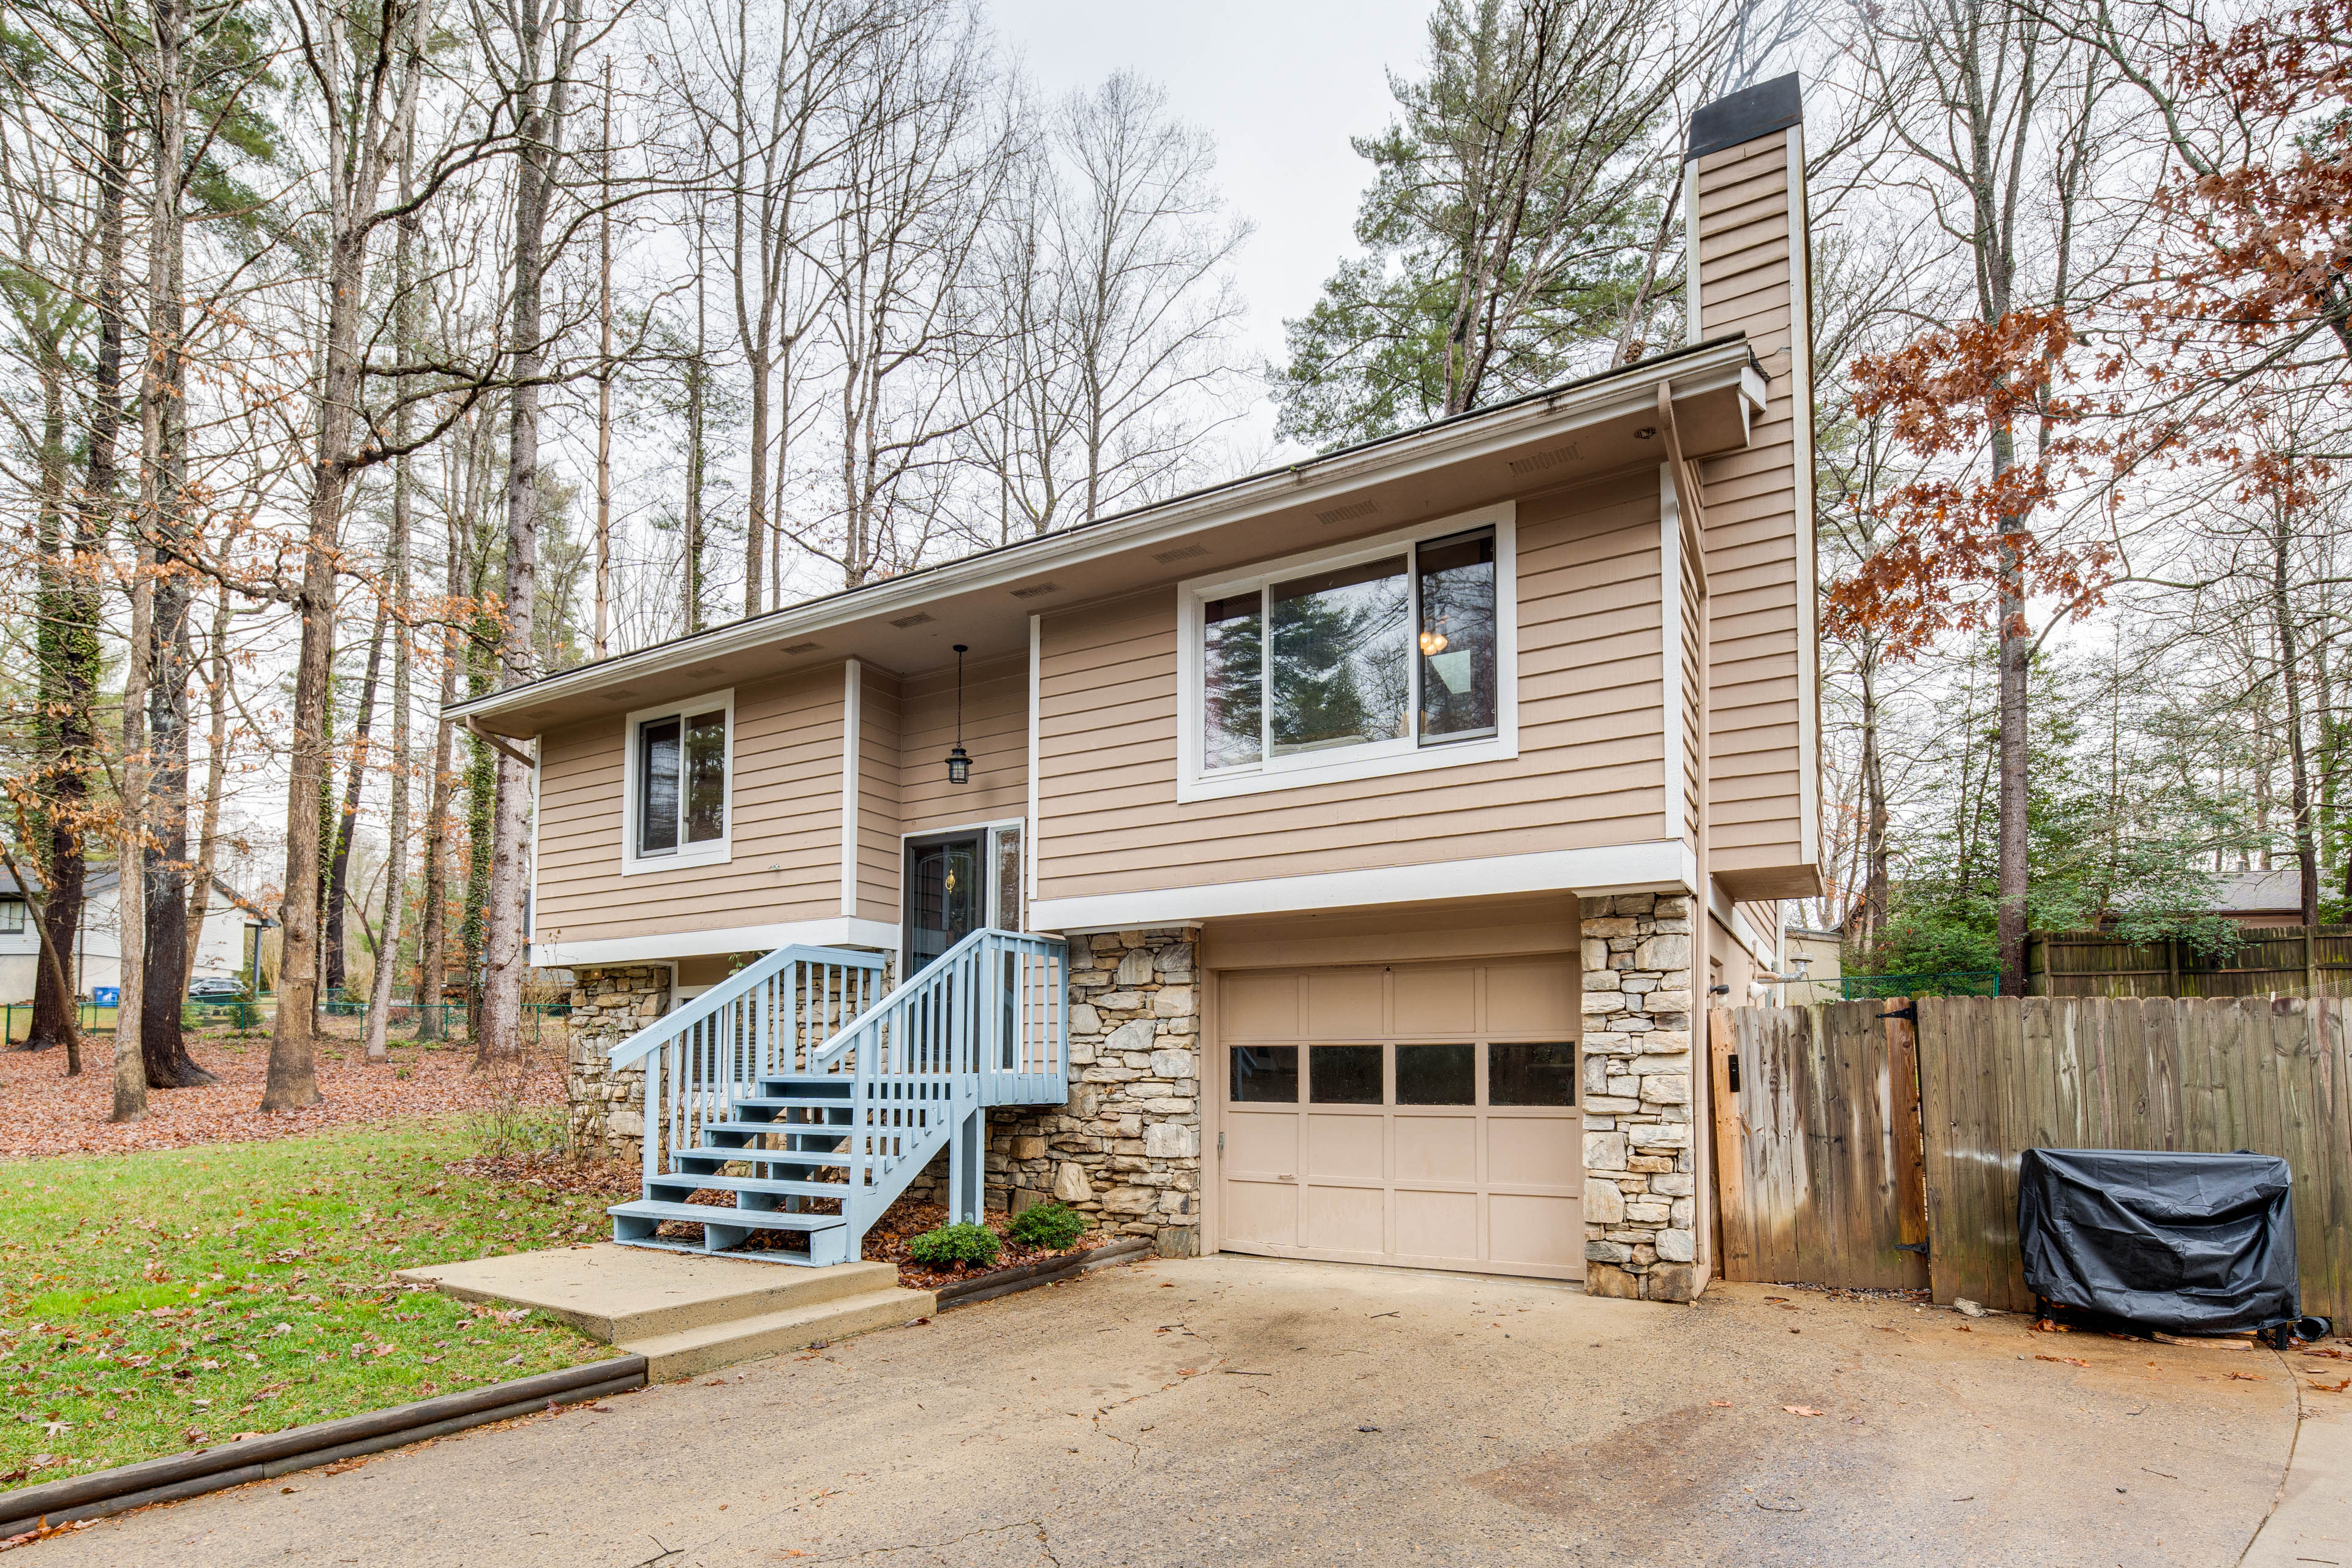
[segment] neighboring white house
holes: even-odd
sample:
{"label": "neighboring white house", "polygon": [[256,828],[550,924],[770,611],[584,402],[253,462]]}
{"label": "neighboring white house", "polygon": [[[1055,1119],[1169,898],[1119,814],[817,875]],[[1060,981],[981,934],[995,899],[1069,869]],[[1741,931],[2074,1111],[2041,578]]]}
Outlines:
{"label": "neighboring white house", "polygon": [[30,905],[19,882],[5,871],[0,871],[0,1003],[29,1001],[32,996],[39,952],[39,938]]}
{"label": "neighboring white house", "polygon": [[[94,869],[85,884],[85,903],[76,950],[68,958],[76,994],[88,997],[94,988],[120,985],[121,952],[118,929],[119,874],[115,868]],[[250,975],[255,942],[269,922],[237,890],[215,880],[190,977]],[[23,1004],[32,1000],[40,956],[39,937],[31,906],[15,879],[0,877],[0,1004]]]}

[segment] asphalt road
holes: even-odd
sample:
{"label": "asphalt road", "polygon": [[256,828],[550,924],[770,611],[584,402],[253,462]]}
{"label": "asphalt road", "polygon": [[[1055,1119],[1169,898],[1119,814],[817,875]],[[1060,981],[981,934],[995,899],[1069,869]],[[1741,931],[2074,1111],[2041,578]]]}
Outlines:
{"label": "asphalt road", "polygon": [[853,1563],[873,1568],[1362,1563],[2082,1565],[2235,1565],[2275,1501],[2298,1422],[2294,1378],[2275,1355],[2034,1332],[2024,1321],[1748,1286],[1715,1286],[1696,1308],[1585,1299],[1574,1287],[1227,1257],[1126,1267],[808,1352],[318,1472],[121,1517],[34,1547],[26,1565],[333,1563],[600,1567]]}

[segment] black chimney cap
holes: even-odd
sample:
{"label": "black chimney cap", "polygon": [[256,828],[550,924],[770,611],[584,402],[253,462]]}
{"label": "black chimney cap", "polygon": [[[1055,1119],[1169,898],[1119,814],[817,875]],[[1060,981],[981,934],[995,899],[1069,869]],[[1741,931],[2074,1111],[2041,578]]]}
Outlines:
{"label": "black chimney cap", "polygon": [[1736,91],[1696,109],[1690,121],[1685,163],[1802,123],[1801,99],[1799,75],[1794,72]]}

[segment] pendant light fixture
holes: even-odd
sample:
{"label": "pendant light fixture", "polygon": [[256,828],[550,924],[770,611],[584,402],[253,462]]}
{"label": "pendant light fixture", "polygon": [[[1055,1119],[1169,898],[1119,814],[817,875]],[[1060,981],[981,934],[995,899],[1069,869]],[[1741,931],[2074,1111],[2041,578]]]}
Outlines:
{"label": "pendant light fixture", "polygon": [[957,702],[956,742],[945,760],[950,784],[962,785],[969,782],[971,760],[961,742],[963,710],[963,657],[968,650],[968,645],[952,645],[957,657],[956,699]]}

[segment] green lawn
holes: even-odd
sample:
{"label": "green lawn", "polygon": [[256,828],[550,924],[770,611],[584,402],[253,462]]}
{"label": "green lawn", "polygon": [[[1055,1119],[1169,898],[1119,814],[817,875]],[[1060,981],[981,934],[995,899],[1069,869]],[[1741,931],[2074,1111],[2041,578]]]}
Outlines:
{"label": "green lawn", "polygon": [[394,1284],[397,1268],[597,1238],[606,1233],[602,1199],[455,1175],[446,1165],[477,1152],[478,1139],[463,1121],[450,1121],[155,1152],[0,1162],[0,1486],[28,1484],[600,1359],[614,1352],[541,1313],[491,1311]]}

